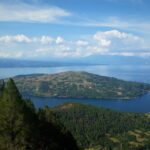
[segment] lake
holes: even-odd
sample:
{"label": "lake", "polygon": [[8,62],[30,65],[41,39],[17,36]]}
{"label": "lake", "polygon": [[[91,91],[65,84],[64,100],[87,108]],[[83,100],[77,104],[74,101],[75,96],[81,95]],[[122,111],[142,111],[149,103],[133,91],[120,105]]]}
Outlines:
{"label": "lake", "polygon": [[[34,68],[0,68],[0,78],[6,78],[16,76],[16,75],[31,74],[43,73],[48,74],[57,73],[67,71],[85,71],[105,76],[114,77],[125,80],[131,81],[135,81],[149,83],[150,85],[150,66],[148,65],[134,66],[125,65],[123,66],[119,65],[113,66],[115,65],[98,65],[96,66],[79,66],[59,67],[54,67]],[[46,105],[52,107],[68,102],[77,102],[86,104],[90,104],[101,107],[109,108],[120,111],[129,112],[150,112],[150,93],[148,93],[144,95],[133,100],[126,100],[128,101],[122,100],[106,100],[82,99],[55,99],[39,97],[30,97],[35,105],[37,106],[35,107],[42,107]]]}
{"label": "lake", "polygon": [[42,97],[30,96],[26,96],[24,97],[32,99],[32,101],[37,108],[46,106],[46,105],[50,107],[54,107],[65,103],[71,102],[75,102],[84,104],[88,104],[93,105],[99,107],[103,107],[119,111],[124,112],[141,112],[145,113],[146,112],[150,112],[150,92],[144,95],[131,100],[114,100],[104,99],[106,100],[100,99],[76,99],[54,98]]}

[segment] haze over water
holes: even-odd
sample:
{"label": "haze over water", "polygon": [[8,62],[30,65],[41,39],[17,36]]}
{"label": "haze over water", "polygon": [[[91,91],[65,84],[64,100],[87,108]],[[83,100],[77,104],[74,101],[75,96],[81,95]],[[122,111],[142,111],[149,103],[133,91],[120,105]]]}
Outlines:
{"label": "haze over water", "polygon": [[139,82],[150,83],[150,66],[148,65],[143,65],[139,66],[133,65],[98,65],[96,66],[78,66],[60,67],[45,67],[37,68],[39,67],[33,68],[26,67],[24,68],[0,68],[0,78],[5,78],[12,77],[17,75],[36,74],[50,74],[62,72],[69,71],[84,71],[100,75],[105,76],[113,77],[129,81],[135,81]]}

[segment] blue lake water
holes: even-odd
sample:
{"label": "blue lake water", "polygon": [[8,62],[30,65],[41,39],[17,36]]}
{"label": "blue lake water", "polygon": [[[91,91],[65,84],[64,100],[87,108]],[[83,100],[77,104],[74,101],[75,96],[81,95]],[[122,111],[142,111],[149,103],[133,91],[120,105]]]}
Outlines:
{"label": "blue lake water", "polygon": [[144,95],[131,100],[112,100],[94,99],[68,99],[62,98],[64,99],[56,98],[40,97],[30,96],[26,96],[26,98],[28,98],[32,99],[32,101],[37,108],[46,106],[46,105],[50,107],[54,107],[65,103],[72,102],[80,103],[84,104],[88,104],[99,107],[103,107],[111,109],[122,112],[140,112],[144,113],[146,112],[150,112],[150,93],[148,93]]}
{"label": "blue lake water", "polygon": [[[88,66],[58,67],[54,67],[34,68],[0,68],[0,78],[5,78],[12,77],[18,75],[27,74],[44,73],[49,74],[67,71],[85,71],[105,76],[115,77],[121,79],[131,81],[135,81],[149,83],[150,85],[150,67],[149,65],[135,66],[123,66],[115,65],[117,66],[107,65],[98,65],[96,66]],[[79,102],[79,103],[95,105],[96,106],[109,108],[120,111],[129,112],[150,112],[150,93],[148,93],[144,95],[133,100],[127,100],[129,101],[121,100],[104,100],[84,99],[57,99],[38,97],[30,97],[35,105],[37,106],[35,107],[42,107],[46,105],[52,107],[68,102]]]}

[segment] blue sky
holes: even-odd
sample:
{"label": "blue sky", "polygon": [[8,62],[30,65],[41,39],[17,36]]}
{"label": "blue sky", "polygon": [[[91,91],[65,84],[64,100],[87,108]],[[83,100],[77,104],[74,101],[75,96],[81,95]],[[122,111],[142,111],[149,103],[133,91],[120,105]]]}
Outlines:
{"label": "blue sky", "polygon": [[3,58],[39,59],[64,58],[82,58],[82,57],[110,55],[117,56],[129,56],[150,57],[150,0],[6,0],[0,0],[0,57]]}

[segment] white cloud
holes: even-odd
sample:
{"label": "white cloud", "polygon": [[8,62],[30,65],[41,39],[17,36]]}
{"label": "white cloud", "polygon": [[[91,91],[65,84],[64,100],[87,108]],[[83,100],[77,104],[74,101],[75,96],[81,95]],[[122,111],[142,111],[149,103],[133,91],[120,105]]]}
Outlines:
{"label": "white cloud", "polygon": [[106,45],[106,47],[110,45],[111,43],[111,41],[106,39],[106,37],[104,37],[100,34],[103,34],[99,32],[95,34],[93,38],[98,41],[100,45],[105,47]]}
{"label": "white cloud", "polygon": [[48,44],[53,42],[53,38],[49,36],[43,36],[40,38],[40,42],[43,44]]}
{"label": "white cloud", "polygon": [[26,22],[42,22],[47,23],[56,22],[58,21],[60,17],[66,17],[71,15],[71,13],[65,10],[58,7],[51,7],[53,6],[46,7],[35,5],[30,5],[23,3],[19,3],[19,2],[16,4],[9,5],[3,4],[1,2],[0,7],[0,21],[9,21]]}
{"label": "white cloud", "polygon": [[150,34],[149,29],[150,31],[150,24],[149,20],[143,21],[137,20],[132,18],[128,18],[128,20],[123,19],[122,21],[122,18],[119,18],[115,16],[111,16],[107,17],[104,19],[94,19],[83,17],[79,16],[81,17],[79,17],[77,22],[75,22],[69,21],[71,22],[66,22],[66,24],[79,26],[94,27],[100,27],[115,28],[120,30],[121,29],[125,29],[129,31],[136,31],[138,33],[143,33]]}
{"label": "white cloud", "polygon": [[56,44],[60,44],[64,42],[64,39],[62,37],[58,36],[56,39]]}
{"label": "white cloud", "polygon": [[87,41],[79,40],[76,42],[77,46],[87,46],[88,44],[88,42]]}
{"label": "white cloud", "polygon": [[[0,1],[0,21],[7,21],[11,22],[13,21],[22,22],[26,22],[31,23],[29,22],[48,23],[56,23],[66,25],[80,26],[97,27],[105,27],[121,29],[125,29],[129,31],[134,31],[142,33],[150,34],[149,29],[150,31],[150,23],[147,18],[145,21],[135,20],[132,18],[128,18],[126,21],[121,19],[116,16],[109,16],[104,19],[99,20],[97,17],[97,19],[89,18],[85,16],[74,14],[62,8],[54,6],[44,5],[39,5],[39,3],[33,3],[33,0],[32,0],[30,4],[25,3],[24,4],[22,0],[12,0],[12,1],[9,6],[8,3],[3,0],[5,2]],[[136,3],[139,4],[143,4],[145,0],[128,0],[128,2]],[[106,0],[109,1],[117,2],[120,0]]]}
{"label": "white cloud", "polygon": [[[97,32],[93,37],[94,39],[98,41],[100,46],[107,47],[114,46],[119,46],[119,42],[122,46],[128,45],[127,46],[131,45],[130,46],[133,44],[137,44],[138,46],[143,43],[143,42],[142,38],[139,37],[132,34],[128,33],[121,32],[117,30],[108,30],[110,31]],[[118,47],[114,47],[116,48]]]}
{"label": "white cloud", "polygon": [[[72,41],[73,40],[65,40],[62,36],[54,37],[44,35],[36,37],[29,37],[25,35],[21,34],[22,35],[17,35],[11,36],[13,35],[1,36],[0,39],[0,46],[3,50],[0,51],[0,57],[35,57],[42,58],[50,56],[48,57],[85,57],[98,54],[99,55],[113,55],[134,56],[150,56],[150,46],[143,38],[133,34],[119,31],[117,30],[110,30],[106,31],[99,31],[97,32],[93,35],[89,36],[84,39],[80,39]],[[15,51],[13,50],[16,49]]]}
{"label": "white cloud", "polygon": [[133,52],[125,52],[117,53],[113,52],[115,53],[109,53],[109,55],[120,56],[135,56],[146,57],[150,57],[150,52],[143,52],[139,53]]}
{"label": "white cloud", "polygon": [[11,35],[1,36],[0,38],[0,42],[10,43],[14,43],[12,42],[17,43],[40,43],[44,45],[49,44],[55,41],[57,42],[55,43],[59,43],[62,42],[63,39],[59,37],[58,37],[55,39],[50,36],[47,36],[43,35],[39,37],[29,37],[25,35],[21,34],[17,34],[19,35]]}
{"label": "white cloud", "polygon": [[0,42],[6,42],[4,43],[15,42],[24,42],[28,43],[32,41],[26,36],[22,34],[19,35],[14,36],[10,36],[8,35],[0,37]]}
{"label": "white cloud", "polygon": [[23,57],[23,52],[19,51],[14,51],[4,50],[0,50],[0,57],[5,58],[12,58],[13,55],[13,58],[18,58]]}

